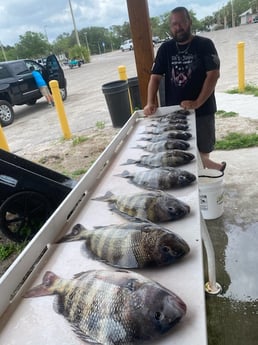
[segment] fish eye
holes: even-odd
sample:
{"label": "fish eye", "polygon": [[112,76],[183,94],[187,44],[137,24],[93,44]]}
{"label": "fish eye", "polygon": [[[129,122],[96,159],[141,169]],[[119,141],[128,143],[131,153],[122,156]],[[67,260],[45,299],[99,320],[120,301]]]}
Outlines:
{"label": "fish eye", "polygon": [[162,251],[166,253],[170,251],[170,248],[167,246],[163,246],[162,249]]}
{"label": "fish eye", "polygon": [[78,235],[80,231],[79,230],[78,228],[74,228],[72,231],[72,235],[76,236],[77,235]]}
{"label": "fish eye", "polygon": [[156,312],[154,317],[156,317],[154,318],[159,321],[164,318],[163,317],[163,316],[161,312]]}

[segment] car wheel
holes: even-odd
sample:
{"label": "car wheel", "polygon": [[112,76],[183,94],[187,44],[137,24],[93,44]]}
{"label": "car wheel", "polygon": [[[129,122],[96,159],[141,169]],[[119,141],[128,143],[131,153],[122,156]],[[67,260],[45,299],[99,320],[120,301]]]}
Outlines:
{"label": "car wheel", "polygon": [[17,242],[21,242],[26,240],[30,240],[38,231],[41,227],[46,221],[52,212],[52,208],[49,202],[44,195],[40,193],[32,191],[22,191],[16,193],[12,195],[4,201],[0,208],[0,227],[2,232],[11,240]]}
{"label": "car wheel", "polygon": [[63,101],[67,99],[67,88],[66,87],[64,88],[60,88],[60,91],[61,97]]}
{"label": "car wheel", "polygon": [[14,120],[14,112],[12,107],[10,103],[6,101],[0,100],[0,122],[3,127],[12,124]]}

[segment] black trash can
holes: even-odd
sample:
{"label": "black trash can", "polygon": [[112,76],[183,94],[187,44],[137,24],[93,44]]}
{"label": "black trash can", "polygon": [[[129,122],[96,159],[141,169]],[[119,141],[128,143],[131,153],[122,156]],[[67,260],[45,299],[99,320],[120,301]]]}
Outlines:
{"label": "black trash can", "polygon": [[142,106],[141,101],[139,88],[138,77],[132,77],[134,78],[129,78],[128,81],[129,88],[132,105],[133,111],[138,109],[142,109]]}
{"label": "black trash can", "polygon": [[159,91],[159,95],[160,107],[166,106],[165,97],[165,77],[163,76],[160,82]]}
{"label": "black trash can", "polygon": [[113,127],[121,128],[127,121],[131,115],[129,96],[128,81],[126,80],[118,80],[102,85],[102,90],[105,96],[106,101],[112,121]]}

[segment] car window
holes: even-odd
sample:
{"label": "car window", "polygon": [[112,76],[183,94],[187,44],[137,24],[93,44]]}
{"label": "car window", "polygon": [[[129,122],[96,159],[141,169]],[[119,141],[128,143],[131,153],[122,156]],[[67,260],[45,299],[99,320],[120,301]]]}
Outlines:
{"label": "car window", "polygon": [[54,55],[52,55],[48,57],[47,60],[46,64],[46,68],[53,73],[58,71],[59,69],[60,68],[56,58]]}
{"label": "car window", "polygon": [[35,70],[42,72],[42,66],[35,61],[31,60],[25,60],[25,63],[28,69],[28,71],[32,70],[29,68],[34,67]]}
{"label": "car window", "polygon": [[23,62],[25,61],[18,61],[13,63],[12,62],[12,67],[11,67],[15,74],[18,75],[22,75],[27,73],[30,71],[27,68],[25,63]]}
{"label": "car window", "polygon": [[0,79],[4,79],[7,78],[12,77],[11,75],[6,67],[7,66],[2,65],[1,67],[0,65]]}

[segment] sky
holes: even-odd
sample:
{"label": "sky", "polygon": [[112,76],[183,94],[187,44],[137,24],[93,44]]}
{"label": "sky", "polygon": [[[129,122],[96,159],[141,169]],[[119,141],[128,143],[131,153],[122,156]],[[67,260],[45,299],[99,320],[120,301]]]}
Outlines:
{"label": "sky", "polygon": [[[69,4],[69,0],[45,0],[41,1],[35,0],[9,0],[0,2],[0,12],[1,16],[0,27],[0,41],[3,46],[12,45],[19,42],[19,36],[24,34],[28,31],[44,33],[51,43],[61,34],[66,33],[71,33],[74,28]],[[127,0],[71,0],[72,8],[75,20],[77,30],[93,26],[97,26],[109,28],[113,25],[122,25],[125,21],[129,22],[127,4]],[[221,0],[187,0],[183,3],[178,0],[148,0],[149,15],[152,17],[159,16],[170,11],[177,6],[184,6],[195,11],[197,19],[201,19],[209,15],[221,8],[225,2]]]}

